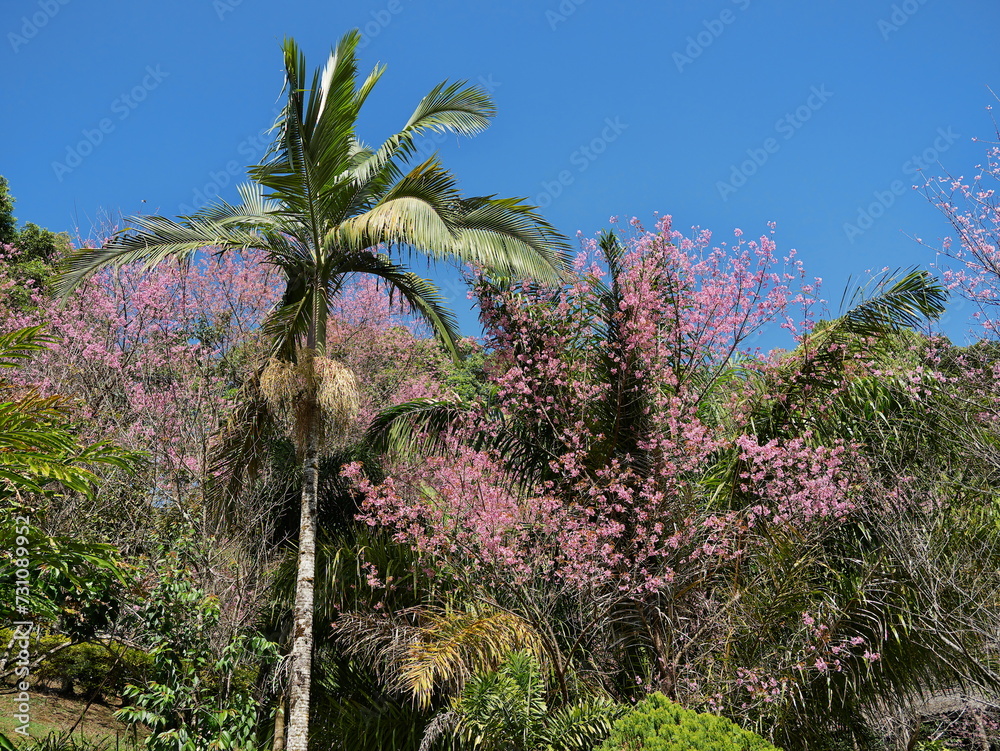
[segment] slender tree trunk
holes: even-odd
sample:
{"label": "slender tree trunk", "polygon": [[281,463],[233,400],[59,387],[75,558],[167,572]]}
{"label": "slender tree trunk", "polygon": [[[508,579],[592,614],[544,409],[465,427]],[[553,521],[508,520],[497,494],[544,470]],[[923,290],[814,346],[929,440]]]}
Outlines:
{"label": "slender tree trunk", "polygon": [[[307,427],[306,445],[303,461],[303,484],[301,504],[297,579],[293,615],[293,629],[291,651],[291,677],[289,689],[289,708],[287,724],[287,751],[307,751],[308,741],[312,656],[313,648],[314,584],[315,573],[319,440],[317,424],[313,423]],[[313,420],[317,419],[315,404],[309,405]]]}
{"label": "slender tree trunk", "polygon": [[273,741],[272,746],[272,751],[285,751],[285,708],[286,700],[284,694],[278,698],[275,716]]}

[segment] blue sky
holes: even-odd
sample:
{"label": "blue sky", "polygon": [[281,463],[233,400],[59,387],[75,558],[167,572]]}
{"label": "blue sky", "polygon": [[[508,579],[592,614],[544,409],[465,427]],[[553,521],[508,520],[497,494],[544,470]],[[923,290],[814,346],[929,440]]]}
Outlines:
{"label": "blue sky", "polygon": [[[103,213],[156,212],[175,216],[217,193],[232,199],[245,166],[261,157],[282,87],[280,41],[293,35],[316,67],[348,27],[363,29],[362,65],[386,62],[388,70],[367,106],[359,136],[375,143],[401,126],[423,94],[443,79],[478,81],[492,90],[499,111],[491,129],[474,139],[427,142],[459,176],[465,193],[529,196],[563,233],[594,235],[614,214],[651,221],[655,211],[672,214],[678,229],[699,225],[728,240],[734,227],[759,235],[773,219],[780,251],[796,247],[810,274],[824,278],[824,297],[837,302],[849,277],[886,266],[930,265],[935,256],[911,238],[934,244],[949,228],[913,185],[921,165],[928,174],[970,174],[985,150],[973,137],[993,138],[988,86],[1000,91],[1000,4],[992,0],[784,0],[711,0],[683,2],[610,2],[606,0],[509,0],[493,3],[405,0],[337,2],[240,0],[101,0],[5,0],[0,16],[0,145],[0,172],[10,180],[19,220],[86,234]],[[475,317],[453,275],[438,274],[468,333],[478,333]],[[962,338],[964,313],[956,309],[945,326],[955,339]]]}

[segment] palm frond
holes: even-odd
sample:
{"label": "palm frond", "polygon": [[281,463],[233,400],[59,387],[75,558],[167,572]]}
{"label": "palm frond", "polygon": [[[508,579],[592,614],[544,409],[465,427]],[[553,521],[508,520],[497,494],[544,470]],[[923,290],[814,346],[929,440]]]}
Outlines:
{"label": "palm frond", "polygon": [[483,131],[488,127],[489,121],[496,113],[495,107],[488,93],[482,87],[468,86],[466,80],[450,84],[443,82],[434,87],[419,103],[403,129],[415,133],[427,130],[448,131],[471,136]]}
{"label": "palm frond", "polygon": [[460,691],[466,679],[477,671],[495,669],[509,653],[527,649],[538,659],[545,658],[539,635],[525,620],[507,612],[486,610],[482,612],[472,611],[454,611],[428,615],[421,626],[419,639],[411,644],[401,666],[400,679],[406,691],[411,694],[419,706],[428,707],[433,694],[442,687],[449,687],[454,691]]}
{"label": "palm frond", "polygon": [[15,367],[23,361],[28,359],[36,352],[41,351],[54,342],[54,338],[44,330],[43,326],[31,326],[0,334],[0,368],[6,368]]}
{"label": "palm frond", "polygon": [[222,200],[206,205],[190,217],[197,220],[231,226],[241,224],[251,228],[256,228],[268,225],[269,219],[279,228],[279,214],[281,206],[278,202],[267,199],[262,188],[258,183],[250,182],[237,185],[237,190],[242,200],[242,204],[234,205]]}
{"label": "palm frond", "polygon": [[[429,707],[432,699],[438,693],[457,695],[470,677],[479,671],[495,669],[512,651],[527,650],[543,661],[544,655],[539,635],[527,622],[511,613],[484,607],[470,610],[434,610],[422,608],[379,617],[360,613],[345,614],[335,625],[335,633],[348,655],[375,667],[390,686],[406,695],[420,707]],[[416,626],[408,621],[416,617]]]}
{"label": "palm frond", "polygon": [[618,704],[608,699],[592,698],[565,705],[553,712],[547,719],[544,732],[544,739],[554,751],[587,751],[593,748],[610,734],[614,722],[631,710],[628,705]]}
{"label": "palm frond", "polygon": [[843,331],[859,336],[877,336],[910,328],[918,328],[924,321],[937,319],[944,311],[948,293],[941,283],[924,270],[913,269],[906,272],[898,271],[884,273],[867,284],[854,290],[848,303],[851,307],[835,322]]}
{"label": "palm frond", "polygon": [[426,398],[408,401],[381,411],[373,420],[366,433],[364,441],[377,453],[430,454],[445,450],[445,437],[450,430],[458,426],[473,410],[473,406],[458,401]]}
{"label": "palm frond", "polygon": [[279,433],[272,411],[260,387],[259,372],[255,372],[241,387],[238,398],[227,420],[215,433],[210,453],[211,459],[205,491],[205,500],[212,516],[221,527],[238,517],[237,504],[245,485],[257,477],[267,461],[271,442]]}
{"label": "palm frond", "polygon": [[359,251],[381,245],[392,246],[414,246],[438,258],[449,257],[449,249],[454,242],[456,213],[459,196],[454,176],[442,168],[435,157],[418,165],[379,195],[376,202],[365,211],[347,219],[332,230],[326,241],[329,246],[344,247]]}
{"label": "palm frond", "polygon": [[438,339],[456,360],[461,358],[456,344],[460,336],[457,320],[452,312],[445,307],[445,300],[434,283],[411,272],[404,267],[395,263],[385,254],[360,253],[348,255],[335,260],[331,265],[330,278],[339,279],[346,275],[359,273],[373,276],[385,284],[391,298],[397,294],[403,298],[410,310],[428,323]]}
{"label": "palm frond", "polygon": [[771,437],[787,429],[806,429],[817,431],[817,425],[800,425],[802,418],[815,419],[815,412],[804,410],[809,394],[843,387],[846,380],[856,380],[858,375],[848,379],[848,362],[852,362],[854,355],[863,353],[870,359],[884,356],[899,346],[911,329],[943,313],[947,292],[927,271],[914,270],[904,274],[887,272],[844,298],[852,307],[835,320],[819,323],[794,351],[786,356],[771,376],[776,391],[758,404],[751,419],[760,437]]}
{"label": "palm frond", "polygon": [[310,729],[311,738],[321,747],[357,751],[382,751],[387,748],[396,751],[418,751],[418,746],[426,724],[426,716],[406,700],[388,693],[379,683],[377,677],[353,661],[343,659],[328,649],[320,649],[317,654],[314,678],[314,700],[316,720]]}
{"label": "palm frond", "polygon": [[476,264],[492,272],[519,279],[528,278],[542,283],[560,285],[566,281],[566,271],[569,267],[568,241],[536,212],[535,207],[519,199],[488,196],[461,200],[454,254],[463,261]]}
{"label": "palm frond", "polygon": [[495,113],[495,108],[488,92],[478,87],[468,86],[464,81],[451,84],[443,81],[423,98],[401,131],[391,136],[363,164],[359,165],[357,175],[360,182],[365,183],[388,171],[398,169],[398,162],[404,162],[415,154],[415,138],[426,132],[453,132],[461,135],[472,136],[486,129]]}
{"label": "palm frond", "polygon": [[269,197],[282,203],[285,210],[295,215],[303,226],[303,237],[311,238],[313,247],[317,247],[324,223],[337,199],[343,180],[341,176],[349,165],[354,148],[354,129],[359,105],[355,100],[356,48],[361,35],[354,29],[341,39],[322,71],[317,71],[308,86],[305,57],[293,39],[286,39],[284,44],[287,102],[275,126],[278,133],[262,164],[250,167],[249,176],[270,191]]}
{"label": "palm frond", "polygon": [[[280,238],[273,230],[273,217],[259,217],[259,222],[251,222],[248,215],[239,216],[237,223],[191,217],[185,221],[177,221],[158,216],[133,217],[130,221],[134,225],[117,233],[108,244],[100,248],[82,248],[70,254],[61,266],[61,272],[54,282],[55,293],[62,298],[68,296],[90,276],[101,269],[139,263],[148,269],[170,258],[186,264],[201,250],[211,247],[216,254],[232,250],[247,250],[263,246],[275,246],[276,253],[290,252],[287,241]],[[220,206],[215,209],[221,213],[225,208]]]}

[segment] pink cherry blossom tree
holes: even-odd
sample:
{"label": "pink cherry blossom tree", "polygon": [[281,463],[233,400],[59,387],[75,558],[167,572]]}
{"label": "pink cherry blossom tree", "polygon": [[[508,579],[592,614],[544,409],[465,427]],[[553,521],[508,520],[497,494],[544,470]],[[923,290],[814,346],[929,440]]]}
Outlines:
{"label": "pink cherry blossom tree", "polygon": [[43,325],[55,339],[54,344],[19,375],[42,393],[61,393],[76,398],[79,418],[93,436],[112,437],[130,449],[148,452],[153,473],[141,494],[154,503],[174,502],[185,505],[204,483],[211,435],[228,408],[240,357],[245,356],[254,331],[275,300],[272,273],[251,254],[215,262],[204,258],[187,268],[164,266],[147,273],[137,266],[102,272],[73,294],[63,305],[53,304],[40,289],[34,292],[35,306],[28,310],[3,310],[2,325],[7,330],[30,325]]}
{"label": "pink cherry blossom tree", "polygon": [[[657,689],[685,703],[729,712],[765,724],[821,701],[819,685],[832,686],[831,674],[862,682],[877,671],[880,638],[849,604],[873,596],[879,584],[840,551],[865,549],[857,529],[919,505],[904,482],[876,469],[868,448],[839,422],[859,405],[887,337],[940,312],[944,294],[924,271],[886,279],[842,317],[814,328],[816,283],[806,279],[792,252],[779,258],[772,233],[717,244],[707,231],[686,238],[664,217],[648,232],[637,222],[625,243],[610,235],[585,243],[575,282],[562,288],[478,283],[477,290],[491,361],[492,396],[472,406],[423,400],[381,422],[382,431],[396,435],[396,468],[378,485],[366,480],[359,464],[346,469],[366,497],[363,519],[415,547],[433,570],[474,599],[524,620],[534,630],[565,699],[577,686],[598,684],[622,698]],[[754,344],[766,328],[787,328],[796,343],[795,351],[764,356]],[[860,587],[856,598],[836,595],[842,575]],[[345,618],[343,633],[357,635],[361,619]],[[406,452],[416,446],[438,448],[431,457]],[[414,435],[431,428],[437,437]]]}

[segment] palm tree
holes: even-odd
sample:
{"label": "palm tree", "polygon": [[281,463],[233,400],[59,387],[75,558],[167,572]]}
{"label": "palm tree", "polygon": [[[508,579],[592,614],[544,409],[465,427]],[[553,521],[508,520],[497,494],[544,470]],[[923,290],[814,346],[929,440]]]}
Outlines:
{"label": "palm tree", "polygon": [[[350,390],[350,379],[325,357],[326,325],[331,302],[353,276],[370,273],[430,324],[442,343],[454,354],[458,327],[434,283],[411,272],[401,260],[416,254],[437,260],[476,264],[503,275],[558,281],[565,271],[567,242],[524,201],[493,196],[462,198],[453,175],[442,167],[436,155],[413,166],[417,137],[430,131],[473,135],[486,128],[495,109],[487,92],[462,82],[437,84],[420,102],[402,129],[375,149],[364,145],[354,133],[361,108],[385,69],[380,64],[358,85],[356,50],[361,36],[356,29],[342,37],[323,68],[308,82],[305,58],[293,40],[283,42],[287,101],[275,125],[276,137],[263,163],[249,169],[251,184],[241,188],[242,206],[222,202],[176,220],[155,216],[140,217],[102,248],[79,251],[70,257],[56,289],[65,296],[98,269],[138,262],[151,266],[171,258],[185,263],[208,246],[218,254],[259,248],[285,278],[284,297],[261,328],[271,349],[272,364],[281,370],[278,392],[294,407],[294,434],[301,461],[303,485],[289,694],[288,750],[305,751],[307,743],[311,664],[318,463],[327,415],[344,409],[325,397],[323,391]],[[255,448],[254,433],[248,433],[222,457],[222,466],[239,476],[254,463],[239,455]],[[267,403],[253,398],[242,410],[249,417],[262,417]]]}
{"label": "palm tree", "polygon": [[452,749],[472,747],[485,751],[580,751],[593,748],[611,732],[612,724],[628,712],[628,706],[616,703],[604,697],[591,697],[553,708],[546,700],[549,688],[535,657],[529,651],[510,652],[497,670],[480,672],[471,677],[449,708],[437,714],[425,731],[421,751],[444,747],[447,738]]}

